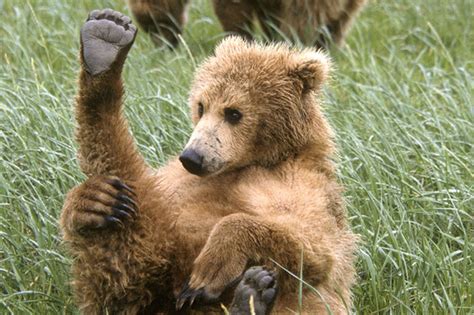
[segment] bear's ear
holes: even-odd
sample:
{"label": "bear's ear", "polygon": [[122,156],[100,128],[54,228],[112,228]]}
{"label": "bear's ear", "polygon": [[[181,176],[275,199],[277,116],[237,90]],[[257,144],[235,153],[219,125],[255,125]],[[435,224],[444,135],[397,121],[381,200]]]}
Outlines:
{"label": "bear's ear", "polygon": [[305,50],[299,54],[295,55],[292,66],[290,70],[290,75],[299,81],[303,94],[312,91],[319,91],[326,80],[329,74],[331,66],[330,60],[324,52],[312,50]]}

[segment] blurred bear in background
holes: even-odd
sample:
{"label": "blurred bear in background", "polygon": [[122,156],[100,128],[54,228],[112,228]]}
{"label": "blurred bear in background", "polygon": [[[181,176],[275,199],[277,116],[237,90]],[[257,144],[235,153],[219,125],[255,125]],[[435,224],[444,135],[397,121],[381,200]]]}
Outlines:
{"label": "blurred bear in background", "polygon": [[[285,39],[291,41],[300,41],[305,45],[310,46],[325,47],[331,42],[341,46],[356,16],[368,0],[226,0],[213,0],[214,10],[224,30],[231,34],[237,34],[251,40],[255,18],[259,21],[261,28],[269,40],[278,40]],[[129,6],[136,20],[143,29],[150,34],[152,39],[156,44],[174,47],[178,45],[178,37],[182,32],[186,19],[186,12],[190,0],[129,0]]]}

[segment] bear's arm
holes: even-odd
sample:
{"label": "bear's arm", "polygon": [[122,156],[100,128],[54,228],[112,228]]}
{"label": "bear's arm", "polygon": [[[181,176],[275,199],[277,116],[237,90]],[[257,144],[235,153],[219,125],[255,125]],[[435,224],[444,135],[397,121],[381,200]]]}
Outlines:
{"label": "bear's arm", "polygon": [[129,131],[127,122],[122,112],[122,96],[124,91],[120,73],[109,73],[96,77],[89,75],[82,66],[79,79],[79,90],[76,100],[76,118],[77,122],[76,139],[79,145],[79,160],[82,171],[87,175],[115,175],[124,180],[137,180],[146,169],[146,165],[142,157],[138,152],[133,139]]}
{"label": "bear's arm", "polygon": [[[274,261],[294,274],[299,274],[303,254],[305,280],[315,285],[325,281],[331,272],[334,260],[334,256],[329,241],[322,237],[318,240],[308,240],[304,232],[291,224],[282,224],[276,220],[263,217],[239,213],[224,217],[213,229],[204,247],[194,263],[192,272],[188,286],[191,290],[195,289],[204,295],[204,299],[212,300],[218,297],[228,285],[238,278],[249,264],[268,264],[273,265]],[[293,286],[293,290],[286,287],[283,291],[296,291],[296,281],[280,281],[283,286]],[[285,279],[289,279],[287,274]]]}

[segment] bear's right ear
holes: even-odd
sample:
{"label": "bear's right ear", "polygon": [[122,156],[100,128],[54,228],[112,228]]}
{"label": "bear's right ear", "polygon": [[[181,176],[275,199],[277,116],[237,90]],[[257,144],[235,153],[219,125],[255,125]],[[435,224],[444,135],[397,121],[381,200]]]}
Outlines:
{"label": "bear's right ear", "polygon": [[299,54],[295,55],[290,71],[290,76],[294,77],[302,88],[302,93],[304,94],[313,91],[319,91],[329,75],[331,64],[330,60],[324,52],[307,49]]}

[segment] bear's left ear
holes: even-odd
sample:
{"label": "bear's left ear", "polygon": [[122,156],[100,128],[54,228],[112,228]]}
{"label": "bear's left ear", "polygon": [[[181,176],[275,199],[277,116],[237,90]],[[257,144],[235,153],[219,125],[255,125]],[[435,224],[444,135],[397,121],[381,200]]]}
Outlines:
{"label": "bear's left ear", "polygon": [[310,50],[308,49],[294,56],[293,64],[290,70],[290,76],[294,77],[299,82],[302,87],[302,93],[304,94],[311,91],[319,91],[329,75],[331,66],[331,62],[327,55],[321,51]]}

